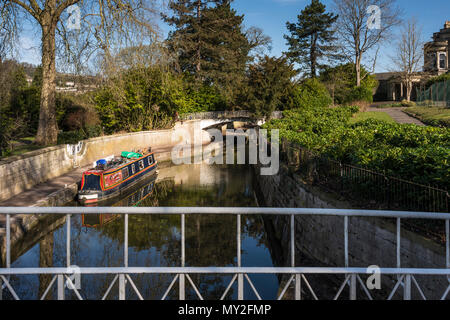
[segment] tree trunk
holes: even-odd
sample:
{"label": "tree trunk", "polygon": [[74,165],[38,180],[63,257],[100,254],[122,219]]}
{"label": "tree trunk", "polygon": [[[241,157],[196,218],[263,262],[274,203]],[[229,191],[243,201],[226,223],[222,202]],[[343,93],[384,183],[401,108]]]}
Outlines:
{"label": "tree trunk", "polygon": [[[196,71],[199,72],[201,71],[201,51],[200,36],[198,36],[197,42],[197,56]],[[198,0],[197,5],[197,21],[200,28],[201,20],[201,0]]]}
{"label": "tree trunk", "polygon": [[41,24],[42,28],[42,87],[40,105],[40,109],[39,124],[36,139],[36,143],[42,145],[49,145],[56,144],[58,131],[56,118],[55,105],[56,90],[55,83],[56,76],[55,59],[55,34],[56,26],[49,15],[43,19]]}
{"label": "tree trunk", "polygon": [[359,87],[361,86],[361,61],[359,57],[357,57],[355,61],[356,80],[356,86]]}
{"label": "tree trunk", "polygon": [[412,81],[411,80],[407,80],[406,87],[406,97],[407,101],[411,101],[412,84]]}
{"label": "tree trunk", "polygon": [[311,76],[312,78],[316,78],[316,40],[313,35],[312,37],[311,35],[311,43],[310,54],[311,72]]}

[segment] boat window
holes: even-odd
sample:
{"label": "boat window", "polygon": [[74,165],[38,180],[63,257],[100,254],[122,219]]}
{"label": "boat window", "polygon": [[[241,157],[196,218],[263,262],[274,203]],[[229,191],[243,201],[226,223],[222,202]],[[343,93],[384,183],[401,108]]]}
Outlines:
{"label": "boat window", "polygon": [[131,164],[131,170],[132,174],[135,174],[135,168],[134,164]]}
{"label": "boat window", "polygon": [[154,163],[153,156],[154,155],[150,155],[148,158],[148,162],[150,166],[151,165]]}
{"label": "boat window", "polygon": [[129,176],[129,171],[128,167],[124,168],[122,171],[122,175],[123,179],[127,179]]}
{"label": "boat window", "polygon": [[144,168],[144,162],[145,161],[141,160],[139,162],[139,170],[143,170]]}

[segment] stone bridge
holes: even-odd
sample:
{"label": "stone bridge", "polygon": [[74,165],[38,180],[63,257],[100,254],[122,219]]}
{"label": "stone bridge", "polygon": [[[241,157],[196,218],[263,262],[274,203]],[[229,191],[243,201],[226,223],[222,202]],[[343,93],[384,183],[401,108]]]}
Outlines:
{"label": "stone bridge", "polygon": [[[266,122],[266,118],[262,117],[257,117],[252,113],[248,111],[239,110],[241,111],[227,111],[205,112],[184,114],[179,118],[183,121],[193,121],[197,122],[197,126],[204,130],[212,128],[220,128],[225,129],[225,126],[232,124],[233,128],[239,128],[246,124],[261,126]],[[282,117],[282,113],[280,111],[276,111],[272,113],[271,119],[272,118],[278,119]]]}

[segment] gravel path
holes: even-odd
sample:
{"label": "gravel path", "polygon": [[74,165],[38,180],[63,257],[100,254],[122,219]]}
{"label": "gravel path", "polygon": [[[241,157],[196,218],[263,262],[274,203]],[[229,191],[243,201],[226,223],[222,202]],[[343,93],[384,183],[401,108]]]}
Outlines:
{"label": "gravel path", "polygon": [[383,108],[369,107],[367,111],[384,112],[391,116],[395,122],[400,123],[415,124],[421,126],[425,126],[425,124],[415,118],[410,116],[404,112],[402,111],[407,108],[401,108],[397,107],[393,108]]}

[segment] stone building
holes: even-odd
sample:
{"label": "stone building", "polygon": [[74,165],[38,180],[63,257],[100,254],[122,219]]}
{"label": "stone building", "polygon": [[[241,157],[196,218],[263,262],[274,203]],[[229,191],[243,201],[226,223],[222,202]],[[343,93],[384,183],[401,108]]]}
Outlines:
{"label": "stone building", "polygon": [[[423,71],[415,74],[413,81],[413,88],[411,94],[411,100],[416,100],[417,91],[424,83],[428,78],[446,73],[450,71],[449,64],[450,66],[450,21],[446,21],[443,29],[433,34],[432,41],[425,43],[424,48],[424,60]],[[405,85],[401,78],[401,74],[398,72],[375,73],[376,80],[378,80],[379,84],[374,93],[374,101],[400,101],[406,98],[406,92]]]}
{"label": "stone building", "polygon": [[450,57],[449,53],[450,33],[450,21],[447,21],[442,29],[438,32],[433,34],[433,41],[426,43],[424,47],[424,66],[423,71],[429,73],[433,75],[439,75],[445,73],[449,71]]}

